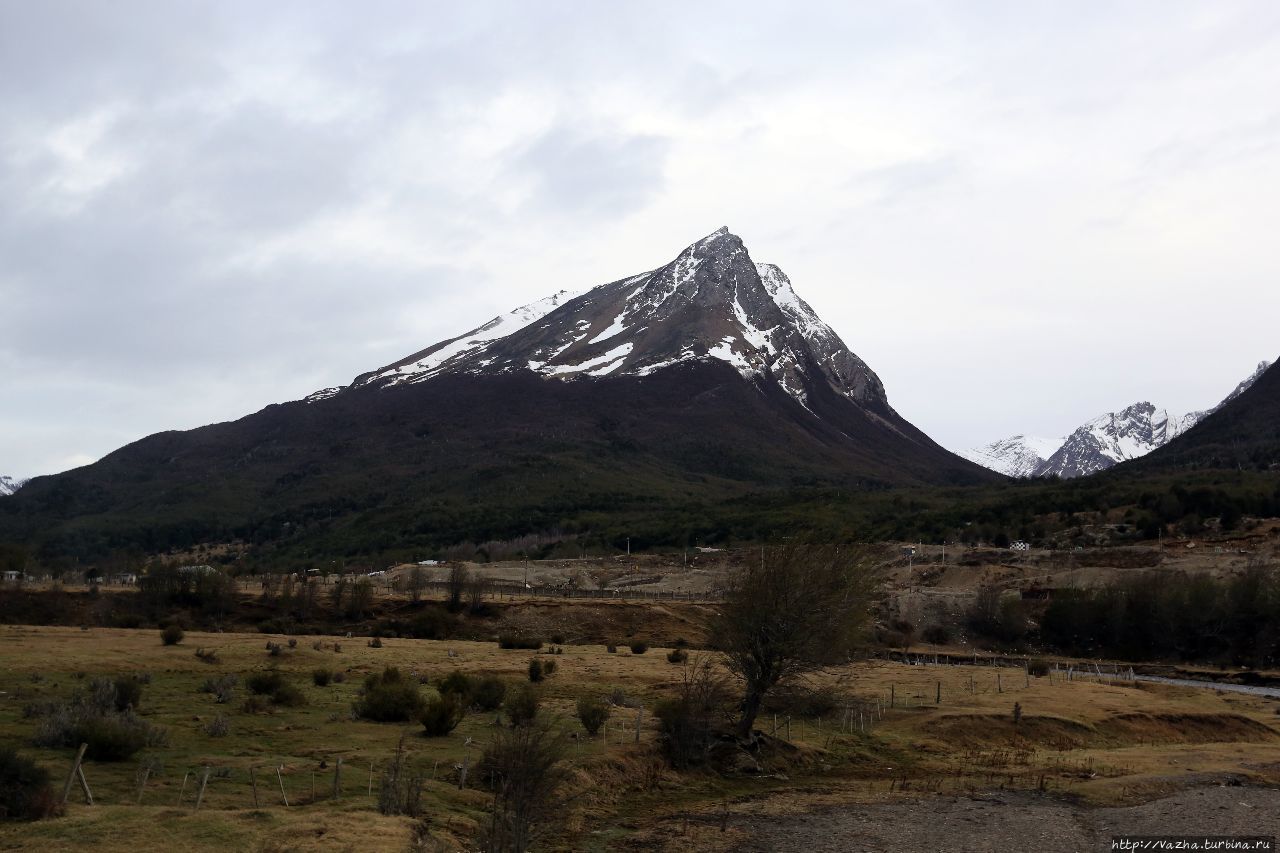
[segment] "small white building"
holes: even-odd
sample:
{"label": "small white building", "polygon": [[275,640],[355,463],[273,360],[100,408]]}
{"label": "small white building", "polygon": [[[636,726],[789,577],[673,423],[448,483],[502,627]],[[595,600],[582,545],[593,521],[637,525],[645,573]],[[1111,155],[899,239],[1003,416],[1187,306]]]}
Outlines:
{"label": "small white building", "polygon": [[5,582],[17,582],[22,580],[23,576],[23,572],[16,570],[5,570],[3,576]]}
{"label": "small white building", "polygon": [[1030,550],[1030,544],[1021,540],[1010,542],[1009,550],[1017,551],[1021,551],[1025,552]]}

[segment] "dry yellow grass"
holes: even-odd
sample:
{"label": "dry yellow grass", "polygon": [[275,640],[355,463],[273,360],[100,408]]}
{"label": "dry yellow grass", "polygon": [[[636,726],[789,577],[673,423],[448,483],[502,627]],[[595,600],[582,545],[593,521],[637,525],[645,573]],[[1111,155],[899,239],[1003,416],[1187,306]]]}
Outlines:
{"label": "dry yellow grass", "polygon": [[[1027,678],[1022,672],[981,667],[928,667],[874,662],[838,668],[815,680],[858,700],[867,720],[874,702],[885,706],[865,733],[842,731],[842,715],[790,721],[794,752],[779,753],[760,776],[673,775],[654,754],[656,732],[646,714],[639,746],[634,743],[635,711],[619,711],[610,722],[610,745],[586,737],[571,715],[577,696],[621,688],[650,706],[673,688],[681,672],[656,647],[643,656],[572,644],[556,657],[558,672],[543,685],[545,711],[578,736],[568,758],[574,767],[574,797],[558,844],[572,849],[607,849],[623,843],[664,845],[679,836],[687,846],[705,833],[716,834],[719,811],[790,814],[841,802],[1004,787],[1045,789],[1100,803],[1130,801],[1227,774],[1265,784],[1279,780],[1280,748],[1275,700],[1183,688]],[[156,631],[0,626],[0,735],[51,768],[60,784],[70,766],[69,751],[27,748],[34,722],[22,718],[21,707],[35,698],[67,695],[86,676],[146,671],[153,677],[143,696],[143,713],[170,731],[169,746],[156,752],[164,766],[136,803],[135,763],[87,765],[97,805],[82,806],[74,796],[67,818],[0,829],[0,848],[132,850],[186,847],[204,850],[404,850],[410,845],[414,821],[380,816],[374,807],[379,773],[403,733],[414,764],[437,778],[425,786],[429,836],[445,844],[465,842],[485,813],[488,796],[476,789],[458,790],[452,768],[492,737],[494,715],[472,714],[449,738],[423,739],[419,726],[354,722],[348,714],[363,675],[389,665],[439,678],[455,668],[522,681],[531,653],[485,643],[389,639],[372,649],[365,638],[297,637],[297,647],[268,659],[264,634],[189,634],[179,647],[163,647]],[[306,707],[256,715],[239,712],[243,688],[231,705],[219,706],[197,688],[209,676],[266,668],[274,661],[309,695]],[[184,774],[206,766],[216,770],[199,813],[193,810],[190,780],[181,807],[177,804]],[[346,672],[346,683],[313,687],[309,672],[322,665]],[[232,735],[211,739],[202,727],[219,712],[231,717]],[[336,758],[344,758],[341,800],[328,800]],[[220,663],[204,664],[192,654],[198,646],[216,650]],[[256,765],[261,806],[255,809],[248,769]],[[278,766],[292,806],[283,807],[275,771]],[[1013,703],[1021,704],[1022,723],[1012,722]],[[375,764],[373,796],[369,794],[369,763]],[[772,731],[773,717],[765,715],[759,727]],[[313,773],[317,802],[310,802]]]}

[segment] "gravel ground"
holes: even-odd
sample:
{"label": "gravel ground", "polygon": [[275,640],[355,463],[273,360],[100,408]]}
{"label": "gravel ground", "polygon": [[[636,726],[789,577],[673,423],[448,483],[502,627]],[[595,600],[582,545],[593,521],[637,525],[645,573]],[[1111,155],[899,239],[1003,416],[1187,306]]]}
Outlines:
{"label": "gravel ground", "polygon": [[1170,797],[1130,808],[1089,808],[1027,795],[1001,793],[979,798],[939,798],[891,804],[843,807],[801,817],[748,819],[745,828],[753,835],[740,851],[802,851],[806,853],[912,851],[959,853],[1034,851],[1041,853],[1087,853],[1110,850],[1110,839],[1116,835],[1255,835],[1280,836],[1280,790],[1236,787],[1214,787],[1183,791]]}

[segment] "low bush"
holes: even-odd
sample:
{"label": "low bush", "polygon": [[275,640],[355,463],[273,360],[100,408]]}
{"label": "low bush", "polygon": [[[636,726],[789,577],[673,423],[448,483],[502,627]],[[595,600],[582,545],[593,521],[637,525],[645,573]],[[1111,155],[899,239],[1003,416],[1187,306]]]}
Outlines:
{"label": "low bush", "polygon": [[595,736],[610,715],[611,711],[610,706],[601,700],[589,697],[582,697],[576,702],[576,716],[589,735]]}
{"label": "low bush", "polygon": [[0,820],[35,820],[51,817],[62,811],[51,784],[49,772],[10,748],[0,748]]}
{"label": "low bush", "polygon": [[210,737],[224,737],[230,734],[231,728],[229,719],[225,716],[221,715],[217,715],[203,727],[206,735]]}
{"label": "low bush", "polygon": [[294,683],[286,682],[270,695],[273,704],[285,707],[303,707],[307,702],[305,694]]}
{"label": "low bush", "polygon": [[1037,677],[1044,677],[1048,675],[1050,671],[1050,665],[1048,661],[1041,659],[1033,659],[1029,661],[1027,668],[1030,675]]}
{"label": "low bush", "polygon": [[267,698],[272,704],[287,707],[299,707],[306,704],[306,697],[298,687],[287,680],[279,670],[271,669],[263,671],[255,672],[246,679],[246,685],[252,694]]}
{"label": "low bush", "polygon": [[552,660],[548,660],[543,663],[543,672],[544,676],[551,676],[557,670],[557,663],[553,658]]}
{"label": "low bush", "polygon": [[647,643],[643,641],[632,641],[629,646],[632,653],[637,655],[646,653],[648,649]]}
{"label": "low bush", "polygon": [[333,677],[333,671],[323,668],[318,668],[312,671],[313,684],[318,687],[324,687],[329,685]]}
{"label": "low bush", "polygon": [[125,676],[114,679],[111,683],[114,693],[114,710],[121,712],[131,709],[138,709],[141,705],[143,684],[134,677]]}
{"label": "low bush", "polygon": [[162,645],[169,646],[177,645],[183,640],[185,635],[183,629],[177,624],[171,623],[163,628],[161,632]]}
{"label": "low bush", "polygon": [[372,648],[383,648],[383,643],[381,637],[374,637],[369,641],[367,645]]}
{"label": "low bush", "polygon": [[617,652],[617,648],[616,644],[611,643],[606,645],[606,649],[607,653],[614,654]]}
{"label": "low bush", "polygon": [[258,695],[271,695],[285,683],[284,675],[279,670],[270,669],[262,671],[255,672],[247,677],[246,686],[251,693]]}
{"label": "low bush", "polygon": [[270,709],[270,703],[267,696],[255,694],[251,694],[244,702],[241,709],[244,713],[251,714],[261,713]]}
{"label": "low bush", "polygon": [[481,711],[494,711],[501,707],[504,699],[507,687],[504,681],[494,676],[486,676],[478,681],[475,686],[472,698],[473,705]]}
{"label": "low bush", "polygon": [[296,649],[298,642],[296,638],[292,637],[287,640],[288,648],[292,649]]}
{"label": "low bush", "polygon": [[529,681],[534,683],[541,682],[544,678],[544,667],[542,662],[536,658],[532,658],[528,665],[527,672]]}
{"label": "low bush", "polygon": [[688,653],[682,649],[676,648],[667,654],[667,660],[672,663],[679,664],[685,664],[688,660]]}
{"label": "low bush", "polygon": [[151,725],[132,712],[132,706],[126,702],[122,704],[114,680],[99,678],[91,681],[88,691],[77,691],[68,702],[45,704],[33,741],[37,746],[58,747],[74,747],[82,743],[89,744],[86,754],[91,760],[114,761],[127,759],[143,747],[163,745],[168,740],[165,730]]}
{"label": "low bush", "polygon": [[553,644],[557,645],[561,645],[565,643],[565,638],[563,634],[557,634],[552,634],[550,639]]}
{"label": "low bush", "polygon": [[443,736],[452,732],[465,716],[465,700],[457,693],[443,693],[438,696],[428,700],[424,704],[419,719],[424,728],[424,734],[429,737]]}
{"label": "low bush", "polygon": [[437,689],[440,694],[456,694],[465,704],[469,703],[475,687],[471,678],[461,671],[456,669],[438,683]]}
{"label": "low bush", "polygon": [[530,684],[522,684],[505,703],[505,711],[511,726],[518,726],[532,722],[538,715],[540,701],[536,689]]}
{"label": "low bush", "polygon": [[542,648],[543,642],[539,639],[531,638],[518,635],[504,634],[499,636],[498,644],[501,649],[513,649],[536,650]]}
{"label": "low bush", "polygon": [[423,701],[418,684],[404,675],[396,667],[387,667],[380,673],[372,673],[366,677],[361,696],[354,705],[355,713],[363,719],[380,722],[403,722],[418,718],[422,712]]}

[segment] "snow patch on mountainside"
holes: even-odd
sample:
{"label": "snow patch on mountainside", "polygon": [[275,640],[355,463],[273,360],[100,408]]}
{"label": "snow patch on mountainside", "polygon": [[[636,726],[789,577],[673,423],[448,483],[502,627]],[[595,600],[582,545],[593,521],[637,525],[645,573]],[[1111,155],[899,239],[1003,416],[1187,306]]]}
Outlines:
{"label": "snow patch on mountainside", "polygon": [[1014,477],[1041,476],[1078,477],[1098,472],[1121,462],[1139,458],[1168,443],[1248,390],[1272,364],[1262,360],[1251,375],[1239,383],[1231,393],[1211,409],[1177,415],[1143,400],[1120,411],[1103,414],[1083,424],[1064,439],[1034,439],[1023,436],[1015,436],[958,454],[989,469]]}
{"label": "snow patch on mountainside", "polygon": [[0,497],[10,496],[16,492],[25,484],[26,480],[14,478],[10,476],[0,476]]}
{"label": "snow patch on mountainside", "polygon": [[[442,373],[497,374],[526,370],[560,380],[610,376],[645,376],[693,360],[722,360],[752,382],[775,384],[808,409],[815,381],[860,405],[889,411],[881,381],[800,298],[778,266],[753,262],[740,238],[723,227],[685,248],[666,266],[596,287],[583,295],[563,291],[500,316],[478,328],[355,379],[351,386],[375,384],[385,386],[424,381]],[[324,389],[308,399],[324,400],[341,390]]]}
{"label": "snow patch on mountainside", "polygon": [[1064,444],[1065,438],[1057,438],[1017,435],[981,447],[959,452],[961,456],[984,467],[1011,477],[1030,477]]}

